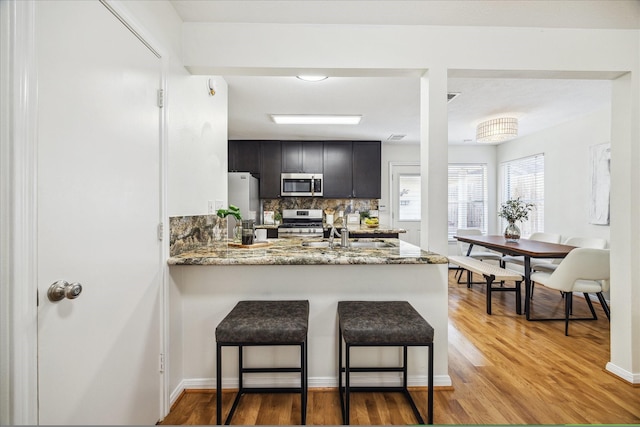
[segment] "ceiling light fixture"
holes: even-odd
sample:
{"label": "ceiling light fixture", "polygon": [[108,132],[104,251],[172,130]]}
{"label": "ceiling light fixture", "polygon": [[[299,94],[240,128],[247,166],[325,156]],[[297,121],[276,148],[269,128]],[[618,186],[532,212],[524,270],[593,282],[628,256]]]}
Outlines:
{"label": "ceiling light fixture", "polygon": [[297,78],[304,81],[312,82],[316,82],[325,80],[329,77],[328,76],[320,75],[298,75]]}
{"label": "ceiling light fixture", "polygon": [[278,124],[313,124],[336,125],[355,125],[360,123],[362,116],[360,115],[308,115],[304,114],[286,115],[272,114],[271,117],[274,122]]}
{"label": "ceiling light fixture", "polygon": [[505,118],[498,118],[485,121],[478,125],[476,131],[476,141],[484,143],[493,143],[502,142],[516,138],[518,135],[518,118],[507,117]]}

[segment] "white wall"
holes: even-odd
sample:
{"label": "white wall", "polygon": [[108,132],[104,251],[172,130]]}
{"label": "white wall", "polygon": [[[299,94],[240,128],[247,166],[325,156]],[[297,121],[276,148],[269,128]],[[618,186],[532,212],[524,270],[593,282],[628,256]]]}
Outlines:
{"label": "white wall", "polygon": [[581,117],[535,134],[499,145],[497,151],[498,166],[504,162],[544,152],[545,166],[545,218],[544,231],[561,234],[564,239],[571,236],[598,237],[610,240],[610,227],[590,224],[588,219],[590,192],[589,147],[611,141],[611,109],[607,109]]}
{"label": "white wall", "polygon": [[221,200],[226,207],[227,201],[227,83],[220,77],[212,77],[215,83],[216,95],[211,97],[207,90],[208,76],[191,76],[182,68],[175,67],[168,83],[169,170],[168,179],[168,216],[193,215],[208,214],[208,201]]}
{"label": "white wall", "polygon": [[[160,50],[163,56],[165,85],[165,115],[166,173],[166,216],[207,214],[209,200],[220,200],[227,205],[227,132],[228,88],[225,80],[218,76],[193,76],[184,67],[182,57],[182,22],[169,2],[161,1],[112,2],[121,9],[131,23],[135,23],[146,39],[154,42],[154,47]],[[184,379],[183,316],[182,292],[167,272],[166,277],[167,318],[165,322],[169,340],[165,360],[168,375],[165,379],[167,390],[175,390]],[[208,82],[211,77],[217,94],[210,96],[208,90]],[[173,401],[178,396],[170,396],[168,400]]]}

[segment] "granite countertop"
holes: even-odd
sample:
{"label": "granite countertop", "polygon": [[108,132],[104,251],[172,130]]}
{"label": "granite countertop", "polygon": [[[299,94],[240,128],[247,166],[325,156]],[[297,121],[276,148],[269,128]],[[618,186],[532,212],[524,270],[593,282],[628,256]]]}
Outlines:
{"label": "granite countertop", "polygon": [[[286,239],[269,239],[269,246],[264,247],[242,248],[228,246],[226,242],[218,242],[185,251],[168,259],[168,265],[313,265],[384,264],[447,264],[447,257],[435,253],[422,250],[416,246],[394,238],[380,239],[352,239],[352,242],[379,242],[386,247],[371,248],[355,247],[342,248],[338,246],[333,249],[327,248],[303,246],[303,242],[319,242],[324,239],[312,239],[284,238]],[[340,239],[335,239],[335,243],[339,245]]]}
{"label": "granite countertop", "polygon": [[[356,225],[350,225],[347,227],[350,233],[367,234],[387,234],[406,233],[405,229],[392,228],[388,226],[381,224],[374,228],[369,227],[365,225],[360,224]],[[325,225],[325,230],[330,228]]]}
{"label": "granite countertop", "polygon": [[[371,228],[364,225],[361,225],[350,225],[348,228],[351,233],[366,234],[387,234],[406,233],[405,229],[392,228],[384,225],[380,225],[375,228]],[[260,228],[269,229],[276,229],[279,227],[276,225],[264,224],[255,225],[256,229]],[[331,228],[325,224],[323,227],[325,230],[329,230]],[[338,226],[339,229],[342,226]]]}

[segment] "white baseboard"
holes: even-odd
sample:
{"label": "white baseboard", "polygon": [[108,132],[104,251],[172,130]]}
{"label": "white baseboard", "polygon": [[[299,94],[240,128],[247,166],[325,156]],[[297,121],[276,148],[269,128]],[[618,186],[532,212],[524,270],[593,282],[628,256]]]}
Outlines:
{"label": "white baseboard", "polygon": [[[293,377],[273,376],[262,376],[258,378],[245,378],[244,382],[246,387],[295,387],[299,386],[299,378],[297,374]],[[183,379],[179,385],[173,390],[170,396],[170,405],[173,405],[185,389],[212,390],[216,389],[216,382],[215,378],[192,378],[190,379]],[[350,385],[357,386],[401,386],[399,376],[393,377],[381,375],[377,376],[371,376],[370,374],[365,378],[359,378],[354,373]],[[336,377],[313,377],[308,380],[308,388],[337,388],[338,384]],[[409,376],[407,382],[409,387],[422,387],[427,385],[427,376]],[[447,387],[452,385],[451,378],[447,375],[438,375],[434,377],[434,387]],[[229,389],[238,388],[238,382],[237,378],[223,378],[222,389]]]}
{"label": "white baseboard", "polygon": [[626,381],[632,384],[640,384],[640,373],[633,373],[625,370],[621,368],[610,362],[608,362],[606,366],[606,370]]}

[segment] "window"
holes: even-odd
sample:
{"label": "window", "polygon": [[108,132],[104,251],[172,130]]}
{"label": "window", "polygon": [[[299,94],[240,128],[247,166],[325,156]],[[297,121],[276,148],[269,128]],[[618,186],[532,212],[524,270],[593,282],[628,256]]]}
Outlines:
{"label": "window", "polygon": [[451,241],[459,228],[479,228],[485,235],[487,232],[487,223],[488,211],[487,168],[487,164],[448,164],[448,237]]}
{"label": "window", "polygon": [[[506,162],[501,165],[501,170],[502,190],[500,200],[500,205],[507,200],[519,197],[526,203],[532,203],[536,206],[529,214],[529,219],[518,224],[523,237],[529,236],[534,232],[544,232],[544,154],[537,154],[537,155]],[[506,227],[507,223],[503,218],[500,218],[502,230]]]}
{"label": "window", "polygon": [[421,217],[421,179],[419,174],[400,174],[399,177],[399,221],[420,221]]}

